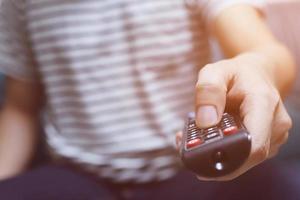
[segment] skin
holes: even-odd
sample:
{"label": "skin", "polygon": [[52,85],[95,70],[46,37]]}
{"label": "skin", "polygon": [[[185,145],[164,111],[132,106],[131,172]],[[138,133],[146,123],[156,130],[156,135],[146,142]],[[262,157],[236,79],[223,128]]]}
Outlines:
{"label": "skin", "polygon": [[[204,128],[218,123],[224,110],[225,105],[239,105],[239,110],[245,124],[252,136],[252,151],[249,159],[243,167],[233,174],[217,180],[226,180],[233,179],[264,160],[276,154],[279,148],[287,139],[291,121],[282,103],[281,98],[288,90],[294,78],[294,64],[289,52],[274,38],[264,23],[262,18],[258,12],[249,6],[233,6],[223,11],[214,21],[212,25],[212,33],[218,40],[228,59],[215,63],[207,65],[199,72],[198,82],[196,86],[196,102],[197,122],[198,126]],[[6,85],[6,99],[0,115],[0,179],[2,179],[16,175],[26,169],[34,151],[37,135],[37,128],[39,113],[42,106],[41,89],[39,84],[8,78]],[[198,111],[204,106],[209,106],[215,110],[216,115],[214,120],[209,113]],[[177,141],[180,141],[180,132],[177,136]]]}
{"label": "skin", "polygon": [[[206,65],[199,73],[196,88],[196,123],[201,128],[206,128],[219,122],[226,106],[230,108],[237,108],[245,126],[251,134],[252,138],[252,149],[248,160],[241,168],[232,174],[212,180],[230,180],[240,175],[256,165],[273,156],[277,153],[281,145],[287,141],[288,135],[288,131],[292,125],[291,119],[286,111],[282,102],[282,97],[286,94],[294,79],[295,69],[294,62],[289,51],[276,40],[264,23],[261,15],[254,9],[248,6],[240,5],[225,9],[215,20],[213,26],[213,32],[228,59],[220,61],[216,63]],[[214,121],[208,112],[200,112],[202,106],[210,106],[216,109],[217,116]],[[177,133],[177,141],[180,141],[181,133]]]}
{"label": "skin", "polygon": [[39,112],[42,105],[42,90],[40,85],[36,83],[21,81],[10,78],[6,78],[5,99],[4,104],[0,113],[0,128],[1,132],[0,137],[0,179],[4,179],[21,173],[29,165],[36,146],[39,117]]}

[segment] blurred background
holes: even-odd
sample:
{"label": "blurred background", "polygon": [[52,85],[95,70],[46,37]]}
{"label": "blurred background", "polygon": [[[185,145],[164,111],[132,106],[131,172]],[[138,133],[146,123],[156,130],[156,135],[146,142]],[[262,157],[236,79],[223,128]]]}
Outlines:
{"label": "blurred background", "polygon": [[[277,160],[293,162],[300,162],[300,94],[300,28],[299,24],[300,20],[300,0],[266,0],[267,3],[266,8],[266,18],[267,22],[271,28],[278,39],[287,45],[294,55],[297,63],[298,68],[297,73],[297,79],[295,84],[290,94],[286,100],[285,103],[290,114],[293,120],[293,127],[290,133],[290,137],[288,143],[282,148],[280,153],[276,158]],[[222,58],[222,53],[219,49],[217,44],[213,39],[211,40],[213,60],[218,60]],[[4,76],[0,73],[0,104],[5,97],[4,94]]]}

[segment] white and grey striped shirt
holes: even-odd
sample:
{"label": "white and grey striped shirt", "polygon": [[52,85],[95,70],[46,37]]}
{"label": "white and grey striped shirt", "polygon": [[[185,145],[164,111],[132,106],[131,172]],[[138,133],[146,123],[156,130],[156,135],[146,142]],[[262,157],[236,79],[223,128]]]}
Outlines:
{"label": "white and grey striped shirt", "polygon": [[250,3],[259,6],[260,1],[232,0],[228,1],[212,0],[185,1],[181,0],[90,0],[4,0],[1,11],[0,28],[0,68],[5,74],[21,79],[31,81],[39,80],[44,84],[47,101],[45,124],[48,145],[55,155],[68,159],[87,168],[100,176],[119,182],[131,181],[142,182],[167,179],[176,173],[177,155],[174,149],[174,133],[183,127],[183,118],[187,112],[193,109],[193,94],[198,70],[209,61],[209,49],[206,25],[222,9],[236,3]]}

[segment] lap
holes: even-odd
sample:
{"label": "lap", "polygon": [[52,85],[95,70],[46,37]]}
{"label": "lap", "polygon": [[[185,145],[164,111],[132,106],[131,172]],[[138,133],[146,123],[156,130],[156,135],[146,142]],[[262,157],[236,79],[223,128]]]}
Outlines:
{"label": "lap", "polygon": [[184,199],[211,200],[219,199],[226,200],[238,200],[269,199],[276,200],[291,199],[292,196],[295,199],[300,199],[300,193],[299,189],[300,183],[300,175],[298,175],[298,167],[286,166],[281,164],[277,164],[273,162],[267,162],[251,170],[247,173],[234,180],[225,182],[206,182],[197,180],[194,175],[187,172],[181,172],[175,177],[164,183],[146,188],[146,189],[142,187],[135,190],[135,198],[131,198],[136,200],[141,199],[145,200],[156,199],[165,199],[180,200]]}
{"label": "lap", "polygon": [[131,186],[110,184],[99,182],[72,169],[53,165],[47,165],[37,168],[18,177],[0,182],[0,195],[1,199],[19,200],[100,200],[127,199],[133,200],[168,199],[176,200],[189,199],[209,200],[218,199],[227,200],[241,199],[245,200],[262,199],[271,199],[275,200],[284,199],[290,199],[290,197],[300,198],[300,191],[297,190],[300,185],[300,178],[298,175],[298,168],[293,168],[276,165],[272,163],[266,163],[252,170],[235,180],[228,182],[208,182],[198,181],[193,174],[186,172],[181,172],[176,176],[169,180],[164,182],[153,184]]}
{"label": "lap", "polygon": [[1,199],[18,200],[84,200],[113,199],[109,191],[107,190],[98,183],[81,174],[67,168],[62,167],[53,165],[46,165],[37,168],[15,178],[10,179],[0,182],[0,193]]}

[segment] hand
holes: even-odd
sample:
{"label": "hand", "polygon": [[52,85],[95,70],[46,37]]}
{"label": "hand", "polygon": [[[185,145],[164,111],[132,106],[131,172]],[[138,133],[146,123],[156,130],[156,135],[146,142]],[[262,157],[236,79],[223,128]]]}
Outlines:
{"label": "hand", "polygon": [[[196,123],[199,128],[206,128],[215,125],[220,121],[226,105],[230,109],[237,109],[244,124],[252,136],[252,146],[250,155],[248,159],[242,167],[234,173],[227,176],[218,178],[213,180],[230,180],[242,174],[254,166],[275,155],[278,151],[281,145],[285,143],[288,137],[288,130],[290,129],[292,122],[284,107],[279,93],[274,84],[272,72],[267,70],[270,64],[262,55],[253,53],[247,53],[234,58],[207,65],[199,72],[198,81],[196,87]],[[181,134],[177,134],[177,142],[180,141]]]}

